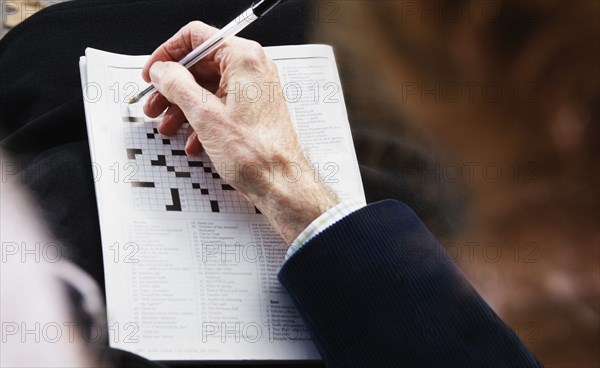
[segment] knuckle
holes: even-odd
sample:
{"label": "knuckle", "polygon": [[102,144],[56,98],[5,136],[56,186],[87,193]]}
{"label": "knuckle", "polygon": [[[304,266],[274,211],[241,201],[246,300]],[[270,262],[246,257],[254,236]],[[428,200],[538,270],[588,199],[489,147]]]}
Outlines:
{"label": "knuckle", "polygon": [[263,60],[265,56],[265,54],[264,50],[260,44],[254,41],[248,41],[244,46],[244,54],[245,58],[260,61],[258,60]]}
{"label": "knuckle", "polygon": [[[190,22],[180,29],[180,31],[173,38],[176,47],[183,50],[188,50],[190,46],[194,47],[194,41],[196,44],[198,39],[202,39],[202,35],[207,25],[200,21],[196,20]],[[189,45],[190,40],[192,41],[192,45]]]}
{"label": "knuckle", "polygon": [[251,57],[251,58],[262,61],[266,59],[266,54],[262,46],[258,43],[254,41],[252,41],[249,46],[248,50]]}
{"label": "knuckle", "polygon": [[248,40],[247,45],[248,48],[254,50],[252,51],[261,52],[263,51],[261,44],[253,40]]}
{"label": "knuckle", "polygon": [[198,20],[195,20],[190,22],[183,28],[193,31],[202,28],[204,28],[206,24]]}
{"label": "knuckle", "polygon": [[258,71],[259,70],[266,65],[268,65],[268,59],[264,50],[260,44],[256,42],[252,41],[248,41],[240,52],[240,59],[242,62],[242,64],[246,69]]}

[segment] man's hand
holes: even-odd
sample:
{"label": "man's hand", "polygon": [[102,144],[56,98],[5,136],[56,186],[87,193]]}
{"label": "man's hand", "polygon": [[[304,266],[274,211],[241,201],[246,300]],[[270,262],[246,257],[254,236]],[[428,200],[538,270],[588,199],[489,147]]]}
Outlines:
{"label": "man's hand", "polygon": [[144,107],[145,114],[154,118],[166,111],[159,128],[160,134],[173,135],[187,119],[191,127],[186,149],[187,154],[195,154],[204,149],[223,178],[255,204],[289,245],[314,219],[337,204],[337,198],[314,174],[300,147],[282,92],[276,65],[266,55],[259,43],[235,37],[224,44],[217,51],[188,70],[176,62],[214,34],[217,30],[200,22],[192,22],[154,52],[142,71],[144,79],[154,84],[158,91],[149,97]]}

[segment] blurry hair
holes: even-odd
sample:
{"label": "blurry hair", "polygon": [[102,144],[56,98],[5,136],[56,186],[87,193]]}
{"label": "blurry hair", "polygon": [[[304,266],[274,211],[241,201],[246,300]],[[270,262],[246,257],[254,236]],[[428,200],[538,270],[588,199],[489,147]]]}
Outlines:
{"label": "blurry hair", "polygon": [[[501,155],[507,168],[518,162],[535,163],[535,172],[531,176],[543,177],[543,186],[535,200],[543,202],[549,199],[560,211],[576,209],[571,215],[594,219],[599,204],[597,166],[600,138],[598,122],[600,115],[600,3],[595,1],[532,0],[441,0],[433,1],[398,0],[394,1],[319,1],[315,3],[315,40],[334,44],[345,83],[348,105],[352,116],[435,147],[444,155],[454,152],[463,159],[498,160]],[[489,206],[496,219],[508,211],[523,212],[513,185],[509,195],[515,199],[512,210],[501,200],[501,208]]]}

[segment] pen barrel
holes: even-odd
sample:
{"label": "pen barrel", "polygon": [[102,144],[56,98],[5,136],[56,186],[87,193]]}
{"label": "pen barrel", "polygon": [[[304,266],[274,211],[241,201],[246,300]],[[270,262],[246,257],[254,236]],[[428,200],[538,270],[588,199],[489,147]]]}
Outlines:
{"label": "pen barrel", "polygon": [[267,13],[271,10],[283,0],[260,0],[253,4],[252,8],[254,13],[257,17],[261,17]]}
{"label": "pen barrel", "polygon": [[202,44],[181,60],[178,62],[188,68],[207,56],[225,42],[226,40],[240,32],[258,18],[254,13],[251,7]]}

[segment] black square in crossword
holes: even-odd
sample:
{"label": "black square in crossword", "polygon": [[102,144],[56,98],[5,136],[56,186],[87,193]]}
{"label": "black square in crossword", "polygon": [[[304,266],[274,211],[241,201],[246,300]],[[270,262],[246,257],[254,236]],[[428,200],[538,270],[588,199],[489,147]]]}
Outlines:
{"label": "black square in crossword", "polygon": [[231,186],[223,181],[204,152],[200,156],[188,157],[185,151],[188,127],[187,123],[182,126],[174,137],[164,138],[159,135],[157,126],[160,120],[146,118],[141,110],[141,104],[122,106],[122,118],[126,125],[125,132],[125,140],[126,150],[123,154],[127,161],[135,164],[136,171],[132,177],[130,187],[135,208],[146,211],[185,212],[208,212],[250,214],[261,213],[248,200]]}

